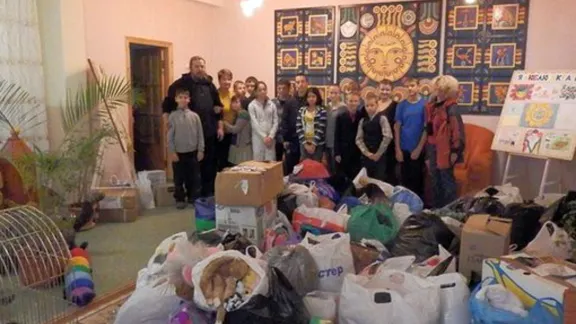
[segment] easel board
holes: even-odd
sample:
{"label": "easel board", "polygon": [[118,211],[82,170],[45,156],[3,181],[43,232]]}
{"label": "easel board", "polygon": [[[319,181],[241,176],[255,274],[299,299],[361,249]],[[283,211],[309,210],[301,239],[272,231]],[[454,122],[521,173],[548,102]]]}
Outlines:
{"label": "easel board", "polygon": [[493,150],[532,157],[566,160],[573,160],[576,148],[576,96],[576,71],[556,72],[540,72],[514,71],[496,131],[492,146]]}

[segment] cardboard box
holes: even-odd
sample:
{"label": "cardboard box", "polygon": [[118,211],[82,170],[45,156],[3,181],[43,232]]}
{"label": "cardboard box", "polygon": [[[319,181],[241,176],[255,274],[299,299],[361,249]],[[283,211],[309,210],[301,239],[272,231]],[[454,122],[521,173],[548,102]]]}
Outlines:
{"label": "cardboard box", "polygon": [[282,162],[264,162],[248,161],[237,166],[218,173],[215,183],[215,198],[216,204],[228,206],[262,206],[282,192],[284,188]]}
{"label": "cardboard box", "polygon": [[135,187],[103,187],[94,189],[104,193],[105,195],[104,199],[99,202],[99,222],[133,222],[140,216],[140,207],[138,191]]}
{"label": "cardboard box", "polygon": [[[538,299],[551,298],[552,300],[546,301],[546,309],[556,316],[564,312],[564,323],[574,323],[576,312],[576,280],[574,276],[576,272],[576,265],[553,257],[537,257],[532,254],[524,253],[520,253],[497,258],[491,258],[484,260],[482,270],[482,278],[493,278],[512,292],[520,299],[526,308],[531,308]],[[565,275],[553,275],[543,267],[538,267],[544,264],[549,265],[556,265],[564,271]]]}
{"label": "cardboard box", "polygon": [[258,246],[262,246],[264,235],[264,230],[273,222],[277,215],[277,204],[275,199],[259,207],[243,206],[230,206],[216,205],[216,229],[224,231],[228,231],[241,234],[252,242]]}
{"label": "cardboard box", "polygon": [[499,257],[508,254],[510,242],[511,220],[483,215],[471,215],[463,227],[461,240],[459,266],[459,272],[470,279],[474,273],[479,277],[481,274],[483,260],[487,258]]}
{"label": "cardboard box", "polygon": [[170,183],[159,185],[153,187],[155,202],[155,207],[166,207],[175,205],[174,193],[175,189],[174,184]]}
{"label": "cardboard box", "polygon": [[167,181],[166,171],[162,170],[154,170],[150,171],[146,171],[147,173],[147,178],[150,180],[152,187],[164,185],[168,182]]}

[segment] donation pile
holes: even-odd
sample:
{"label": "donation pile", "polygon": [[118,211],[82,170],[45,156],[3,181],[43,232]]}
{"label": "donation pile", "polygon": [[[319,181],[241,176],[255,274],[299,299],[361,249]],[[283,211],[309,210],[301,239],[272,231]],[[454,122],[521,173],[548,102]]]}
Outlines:
{"label": "donation pile", "polygon": [[[221,172],[217,175],[214,201],[215,229],[176,234],[163,241],[146,268],[140,271],[137,289],[118,314],[117,323],[171,323],[175,324],[254,323],[302,324],[307,323],[374,324],[564,323],[565,317],[576,304],[572,296],[576,295],[576,265],[572,264],[576,218],[576,195],[571,193],[546,196],[524,202],[518,189],[510,185],[492,187],[463,197],[441,209],[425,210],[423,201],[410,190],[367,177],[365,170],[360,172],[349,189],[338,193],[331,185],[332,180],[322,164],[306,160],[297,167],[294,174],[283,178],[282,163],[249,161]],[[164,301],[172,301],[169,308]]]}

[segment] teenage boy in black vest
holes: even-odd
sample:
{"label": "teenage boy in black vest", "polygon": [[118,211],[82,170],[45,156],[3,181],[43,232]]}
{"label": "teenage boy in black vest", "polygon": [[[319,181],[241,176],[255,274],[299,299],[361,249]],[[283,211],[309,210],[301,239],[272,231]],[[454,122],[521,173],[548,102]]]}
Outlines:
{"label": "teenage boy in black vest", "polygon": [[378,111],[378,96],[371,92],[366,95],[365,102],[365,110],[367,115],[360,122],[356,138],[356,144],[362,154],[362,164],[366,169],[369,177],[384,181],[386,180],[386,159],[384,154],[393,137],[391,128],[387,119],[385,111]]}
{"label": "teenage boy in black vest", "polygon": [[337,174],[345,180],[346,188],[356,176],[359,172],[362,166],[361,159],[361,153],[356,144],[356,138],[360,121],[363,117],[358,109],[360,105],[360,94],[353,92],[346,95],[346,110],[338,115],[335,123],[334,152]]}

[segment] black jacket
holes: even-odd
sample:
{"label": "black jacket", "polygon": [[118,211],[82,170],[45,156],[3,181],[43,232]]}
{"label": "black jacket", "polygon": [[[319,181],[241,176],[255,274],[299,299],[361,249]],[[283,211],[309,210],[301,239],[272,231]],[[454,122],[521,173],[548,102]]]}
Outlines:
{"label": "black jacket", "polygon": [[356,144],[356,137],[360,121],[364,116],[363,112],[357,111],[353,121],[348,110],[338,115],[336,121],[335,133],[334,148],[334,156],[341,156],[345,155],[352,156],[356,155],[361,156],[360,151]]}
{"label": "black jacket", "polygon": [[298,113],[301,106],[296,98],[291,97],[285,101],[283,108],[283,112],[282,116],[280,130],[281,128],[281,135],[284,141],[293,143],[298,142],[298,138],[296,126]]}
{"label": "black jacket", "polygon": [[175,93],[177,89],[185,89],[189,91],[190,95],[190,109],[197,113],[202,121],[204,136],[209,137],[215,136],[218,128],[218,121],[222,119],[222,115],[214,112],[214,106],[223,106],[220,99],[217,89],[213,83],[211,77],[203,78],[192,77],[189,72],[187,74],[183,74],[181,78],[172,83],[168,89],[168,93],[163,102],[162,107],[164,113],[170,113],[176,109],[177,105],[175,101]]}

